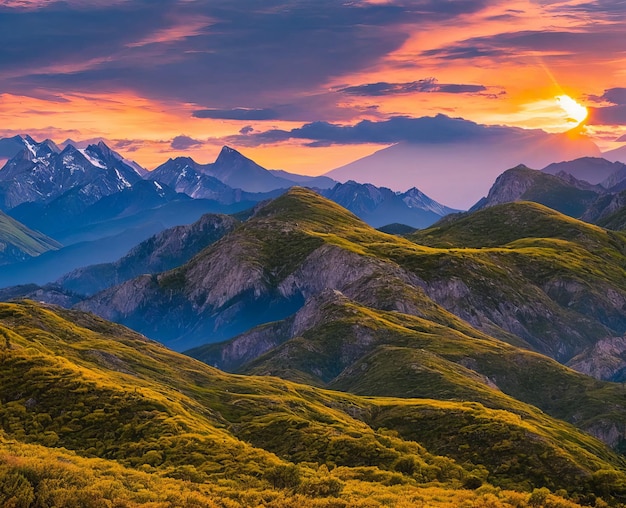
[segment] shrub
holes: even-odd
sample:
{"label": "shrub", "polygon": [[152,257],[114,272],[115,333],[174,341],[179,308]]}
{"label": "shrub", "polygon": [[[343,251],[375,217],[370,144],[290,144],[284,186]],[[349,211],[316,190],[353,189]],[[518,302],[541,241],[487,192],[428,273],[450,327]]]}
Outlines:
{"label": "shrub", "polygon": [[280,465],[268,468],[262,477],[269,482],[274,488],[281,489],[295,489],[301,482],[299,468],[295,465],[291,464],[289,465]]}

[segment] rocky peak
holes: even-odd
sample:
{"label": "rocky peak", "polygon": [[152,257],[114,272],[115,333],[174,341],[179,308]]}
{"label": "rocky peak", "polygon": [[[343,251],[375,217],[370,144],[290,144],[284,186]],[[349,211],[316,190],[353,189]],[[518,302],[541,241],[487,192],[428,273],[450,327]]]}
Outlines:
{"label": "rocky peak", "polygon": [[239,161],[246,161],[253,162],[244,156],[236,150],[232,148],[227,146],[223,146],[215,162],[216,165],[221,165],[227,163],[231,163]]}
{"label": "rocky peak", "polygon": [[472,211],[487,207],[519,200],[525,192],[533,186],[537,178],[540,173],[521,164],[506,171],[497,177],[486,198],[481,199],[476,205],[469,210]]}

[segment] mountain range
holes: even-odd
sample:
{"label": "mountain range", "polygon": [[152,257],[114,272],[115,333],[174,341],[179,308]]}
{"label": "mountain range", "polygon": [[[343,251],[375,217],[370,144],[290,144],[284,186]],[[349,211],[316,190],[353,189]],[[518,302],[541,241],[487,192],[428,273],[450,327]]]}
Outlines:
{"label": "mountain range", "polygon": [[[0,243],[8,254],[0,277],[27,282],[39,272],[43,285],[28,284],[0,289],[0,322],[0,506],[296,506],[300,507],[457,506],[528,507],[622,506],[626,490],[626,405],[622,383],[626,380],[626,251],[626,191],[621,190],[623,167],[599,158],[586,158],[547,166],[543,172],[519,165],[499,174],[487,195],[466,213],[445,207],[414,188],[402,193],[383,186],[349,181],[342,183],[266,170],[226,146],[214,164],[201,165],[188,158],[171,159],[152,173],[144,173],[100,142],[78,148],[18,137],[9,143],[25,145],[0,171],[6,213],[0,211]],[[109,256],[89,267],[89,258]],[[6,167],[15,178],[2,179]],[[37,221],[41,232],[25,226]],[[240,177],[247,187],[233,187]]]}
{"label": "mountain range", "polygon": [[[25,261],[0,276],[0,286],[30,283],[47,283],[74,269],[96,263],[113,262],[141,241],[169,227],[192,223],[205,213],[236,213],[252,207],[258,202],[278,196],[288,188],[300,183],[312,186],[349,208],[377,227],[392,222],[402,222],[414,227],[425,227],[453,210],[435,202],[416,189],[400,194],[387,189],[351,182],[343,186],[326,177],[311,177],[264,169],[232,148],[224,147],[213,164],[199,164],[187,157],[171,159],[150,173],[113,151],[102,141],[78,149],[68,141],[62,150],[49,139],[39,144],[27,135],[4,139],[3,145],[9,153],[16,152],[0,171],[0,208],[26,228],[38,231],[58,242],[57,251],[40,257],[10,255],[11,262]],[[20,249],[13,244],[8,249]]]}
{"label": "mountain range", "polygon": [[[413,142],[401,142],[331,171],[325,175],[340,181],[355,180],[389,187],[395,190],[404,190],[417,183],[422,191],[437,200],[459,209],[468,209],[484,194],[494,180],[504,169],[523,164],[532,168],[542,168],[556,161],[568,161],[586,156],[600,157],[600,150],[589,138],[577,131],[559,134],[548,134],[540,130],[502,129],[495,128],[486,132],[477,132],[470,141],[417,143]],[[441,116],[444,130],[451,128],[448,124],[454,120]]]}

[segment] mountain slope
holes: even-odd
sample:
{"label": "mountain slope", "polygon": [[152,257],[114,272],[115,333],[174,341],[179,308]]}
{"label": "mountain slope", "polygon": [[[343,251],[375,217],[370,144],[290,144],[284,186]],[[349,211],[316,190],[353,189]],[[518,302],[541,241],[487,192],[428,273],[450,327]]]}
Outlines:
{"label": "mountain slope", "polygon": [[25,260],[39,255],[47,251],[61,248],[60,244],[54,240],[36,231],[31,230],[22,224],[0,211],[0,265],[9,264]]}
{"label": "mountain slope", "polygon": [[[90,239],[96,238],[94,225],[121,218],[143,213],[174,202],[183,202],[191,199],[186,195],[175,192],[167,186],[157,183],[140,180],[131,186],[105,196],[93,202],[91,195],[85,195],[83,187],[74,187],[48,203],[42,203],[30,202],[21,204],[10,211],[11,216],[37,229],[57,238],[61,238],[64,244],[74,243],[88,239],[75,234],[83,228],[89,228],[92,232]],[[62,216],[64,220],[58,220]],[[71,235],[75,237],[70,240]]]}
{"label": "mountain slope", "polygon": [[197,163],[192,159],[188,157],[178,157],[174,159],[170,159],[143,177],[149,180],[157,181],[170,187],[178,192],[184,193],[193,198],[212,199],[227,203],[234,202],[237,198],[237,193],[233,188],[225,184],[216,178],[203,174],[204,166]]}
{"label": "mountain slope", "polygon": [[602,157],[610,161],[615,162],[622,162],[622,163],[626,162],[626,145],[625,145],[615,149],[602,153]]}
{"label": "mountain slope", "polygon": [[[307,300],[326,289],[337,289],[359,303],[383,310],[403,299],[392,297],[391,287],[408,288],[422,293],[419,305],[411,306],[410,314],[436,316],[442,307],[489,335],[533,349],[565,363],[601,339],[626,333],[626,274],[624,270],[625,237],[563,216],[540,205],[517,203],[468,215],[456,230],[475,232],[469,243],[446,238],[448,229],[434,228],[408,240],[374,230],[337,205],[305,189],[294,189],[260,209],[250,220],[179,268],[157,275],[146,275],[99,293],[79,304],[80,308],[135,328],[180,350],[229,338],[263,323],[283,319],[300,310]],[[533,230],[535,223],[542,225],[543,231]],[[442,323],[448,318],[431,318]],[[454,225],[454,218],[444,222]]]}
{"label": "mountain slope", "polygon": [[338,182],[330,178],[323,176],[312,176],[296,174],[281,170],[268,170],[272,174],[281,178],[294,182],[295,184],[319,189],[329,189],[335,186]]}
{"label": "mountain slope", "polygon": [[[249,198],[245,193],[265,193],[288,188],[294,185],[294,180],[282,177],[279,173],[268,171],[232,148],[224,146],[215,162],[211,164],[200,164],[188,157],[179,157],[168,161],[147,174],[145,178],[165,183],[179,192],[183,192],[195,198],[217,199],[227,203]],[[300,175],[292,175],[292,179]]]}
{"label": "mountain slope", "polygon": [[[384,496],[387,504],[416,497],[422,487],[436,481],[441,493],[458,488],[469,475],[513,489],[542,487],[566,489],[573,498],[582,500],[595,492],[609,500],[623,492],[623,460],[593,438],[528,406],[518,405],[523,417],[507,411],[490,409],[480,404],[426,399],[361,398],[271,378],[231,376],[171,351],[123,328],[86,314],[24,303],[0,304],[1,361],[0,453],[7,454],[7,439],[13,440],[12,454],[28,448],[29,453],[67,458],[87,467],[88,475],[104,463],[83,457],[107,458],[115,475],[125,469],[132,477],[173,488],[170,478],[187,480],[197,484],[199,495],[228,497],[247,505],[247,497],[263,491],[273,500],[272,489],[301,496],[290,501],[295,506],[308,506],[307,496],[320,499],[318,506],[360,506],[360,501],[372,496],[369,506],[376,506],[378,496]],[[77,454],[62,450],[45,452],[43,447],[62,447]],[[62,466],[53,466],[37,476],[44,477]],[[528,494],[517,497],[519,507],[529,500]],[[32,462],[20,461],[26,471],[32,471]],[[132,470],[155,475],[152,480]],[[600,482],[610,472],[611,482]],[[112,491],[125,494],[125,486]],[[0,474],[7,474],[7,466],[0,468]],[[154,499],[154,491],[143,499]]]}
{"label": "mountain slope", "polygon": [[[431,317],[416,317],[396,310],[382,311],[361,305],[337,292],[327,292],[312,298],[297,314],[282,322],[264,325],[224,343],[204,346],[187,352],[192,356],[220,368],[239,373],[280,376],[287,379],[364,395],[407,397],[433,397],[438,399],[475,401],[491,408],[520,413],[519,401],[535,405],[553,416],[566,420],[608,442],[613,446],[621,446],[626,429],[622,421],[626,409],[619,386],[598,381],[575,372],[545,357],[494,339],[473,329],[448,314],[446,323],[433,321]],[[411,296],[405,293],[401,301],[410,306]]]}
{"label": "mountain slope", "polygon": [[279,176],[269,171],[262,167],[232,148],[224,146],[220,152],[215,162],[211,165],[204,166],[205,173],[218,179],[229,186],[251,192],[266,192],[282,188],[285,189],[293,186],[293,181]]}
{"label": "mountain slope", "polygon": [[122,258],[113,263],[94,265],[78,269],[63,276],[58,282],[64,289],[85,295],[92,294],[145,273],[156,273],[174,268],[188,261],[191,257],[235,228],[239,221],[229,216],[207,214],[191,225],[183,226],[177,226],[161,232],[136,246]]}
{"label": "mountain slope", "polygon": [[[557,175],[561,172],[567,173],[579,180],[583,180],[592,184],[603,184],[609,177],[623,169],[624,164],[617,162],[611,162],[603,158],[597,157],[584,157],[570,161],[552,163],[541,170],[542,172],[553,175]],[[612,187],[616,182],[605,186],[607,188]]]}

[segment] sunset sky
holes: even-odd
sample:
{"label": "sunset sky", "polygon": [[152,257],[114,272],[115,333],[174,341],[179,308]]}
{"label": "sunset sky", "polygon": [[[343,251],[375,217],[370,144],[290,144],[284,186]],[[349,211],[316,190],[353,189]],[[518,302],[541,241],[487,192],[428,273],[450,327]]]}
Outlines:
{"label": "sunset sky", "polygon": [[425,123],[411,120],[443,114],[487,125],[504,125],[560,132],[576,127],[576,102],[590,111],[584,127],[602,150],[614,149],[626,142],[626,0],[549,1],[509,0],[83,0],[0,0],[0,138],[26,132],[39,141],[47,137],[56,141],[104,138],[113,148],[150,169],[176,155],[190,155],[200,162],[212,162],[224,143],[234,147],[266,167],[317,175],[402,140],[420,141]]}

